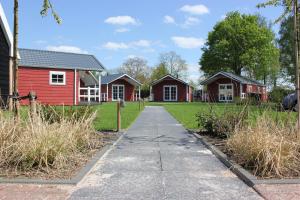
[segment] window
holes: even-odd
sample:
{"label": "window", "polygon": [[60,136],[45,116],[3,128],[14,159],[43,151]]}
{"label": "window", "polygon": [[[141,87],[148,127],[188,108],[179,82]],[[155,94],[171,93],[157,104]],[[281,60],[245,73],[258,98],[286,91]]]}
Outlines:
{"label": "window", "polygon": [[112,85],[112,100],[115,101],[119,100],[120,99],[124,100],[124,95],[125,97],[124,92],[124,85]]}
{"label": "window", "polygon": [[49,78],[50,80],[49,81],[50,85],[65,85],[66,83],[66,79],[65,72],[57,71],[50,71],[50,78]]}
{"label": "window", "polygon": [[164,92],[163,90],[164,94],[163,92],[164,96],[164,101],[177,101],[177,86],[175,85],[166,85],[165,87],[164,85]]}
{"label": "window", "polygon": [[219,101],[226,102],[233,101],[233,84],[219,84]]}
{"label": "window", "polygon": [[252,92],[252,85],[249,85],[247,86],[248,92]]}

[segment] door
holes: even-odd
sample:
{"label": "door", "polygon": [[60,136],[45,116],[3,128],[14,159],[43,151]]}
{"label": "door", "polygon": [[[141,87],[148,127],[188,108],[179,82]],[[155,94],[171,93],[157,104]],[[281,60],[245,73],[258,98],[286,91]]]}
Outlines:
{"label": "door", "polygon": [[125,90],[124,85],[112,85],[112,100],[115,101],[120,100],[118,99],[124,100],[125,92]]}
{"label": "door", "polygon": [[169,85],[171,86],[164,86],[164,101],[177,101],[177,86],[173,85]]}
{"label": "door", "polygon": [[233,101],[233,84],[219,84],[219,101],[222,102],[228,102]]}

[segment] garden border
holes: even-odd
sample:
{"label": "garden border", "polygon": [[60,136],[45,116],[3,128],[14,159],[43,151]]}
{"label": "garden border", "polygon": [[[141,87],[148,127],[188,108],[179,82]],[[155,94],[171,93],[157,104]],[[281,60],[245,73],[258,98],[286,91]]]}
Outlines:
{"label": "garden border", "polygon": [[255,188],[254,186],[261,184],[271,185],[272,184],[300,184],[300,179],[259,179],[255,176],[246,170],[241,166],[233,161],[229,160],[227,156],[216,147],[208,142],[207,141],[207,140],[200,135],[192,131],[188,132],[192,134],[198,139],[210,150],[211,150],[214,155],[227,167],[234,173],[249,186]]}
{"label": "garden border", "polygon": [[0,184],[29,184],[50,185],[76,185],[82,180],[83,180],[86,175],[93,169],[95,165],[98,161],[99,160],[112,150],[123,137],[126,132],[118,132],[118,134],[120,134],[119,138],[112,144],[108,144],[106,145],[100,150],[82,167],[77,174],[70,179],[57,179],[47,180],[41,179],[35,178],[37,179],[21,178],[11,178],[13,179],[5,178],[0,178]]}

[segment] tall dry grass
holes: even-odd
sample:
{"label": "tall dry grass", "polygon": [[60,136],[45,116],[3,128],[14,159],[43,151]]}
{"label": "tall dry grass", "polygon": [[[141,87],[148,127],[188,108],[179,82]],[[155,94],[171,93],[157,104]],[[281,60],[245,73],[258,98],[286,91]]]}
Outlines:
{"label": "tall dry grass", "polygon": [[254,174],[261,177],[270,178],[295,177],[300,175],[300,139],[295,130],[294,123],[279,123],[264,114],[262,116],[258,117],[256,123],[239,129],[236,129],[234,134],[227,140],[227,147],[237,162],[246,168],[252,170]]}
{"label": "tall dry grass", "polygon": [[84,159],[88,153],[95,149],[100,148],[102,144],[100,137],[93,128],[92,123],[97,113],[89,114],[83,113],[80,120],[71,117],[67,119],[62,118],[59,122],[50,122],[44,119],[42,111],[40,111],[34,120],[30,117],[17,121],[11,116],[5,114],[4,112],[0,112],[0,169],[10,171],[23,172],[34,171],[47,173],[52,170],[60,170],[62,171],[68,168],[72,169]]}

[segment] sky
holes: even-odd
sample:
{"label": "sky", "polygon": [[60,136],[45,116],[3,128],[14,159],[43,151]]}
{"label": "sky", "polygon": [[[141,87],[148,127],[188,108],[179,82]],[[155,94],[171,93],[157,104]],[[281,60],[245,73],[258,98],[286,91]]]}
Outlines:
{"label": "sky", "polygon": [[[165,52],[174,51],[182,57],[188,63],[188,79],[197,81],[201,75],[198,63],[202,53],[200,48],[204,45],[208,34],[213,28],[216,23],[224,19],[227,13],[233,11],[240,11],[241,13],[254,14],[259,13],[272,22],[281,14],[283,8],[275,8],[271,7],[262,9],[255,8],[257,4],[266,0],[75,0],[51,0],[55,10],[62,19],[62,24],[58,25],[50,14],[46,17],[41,17],[39,13],[42,5],[42,0],[24,0],[19,2],[20,18],[19,45],[23,48],[29,48],[92,54],[96,56],[101,63],[105,66],[107,70],[112,71],[121,66],[124,61],[128,58],[136,56],[146,59],[151,67],[157,65],[160,54]],[[0,0],[10,24],[12,30],[13,18],[13,0]],[[276,34],[278,33],[279,25],[274,23],[273,29]]]}

